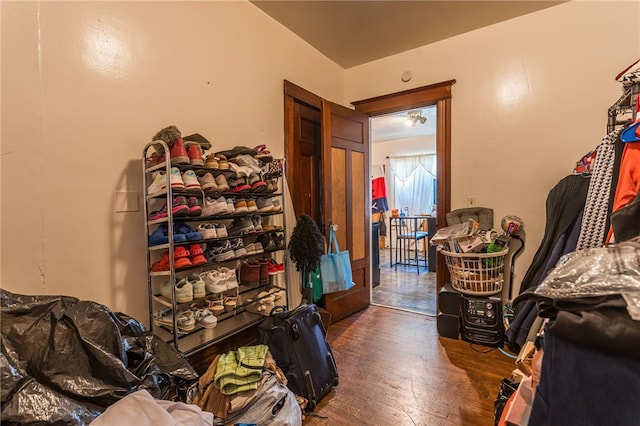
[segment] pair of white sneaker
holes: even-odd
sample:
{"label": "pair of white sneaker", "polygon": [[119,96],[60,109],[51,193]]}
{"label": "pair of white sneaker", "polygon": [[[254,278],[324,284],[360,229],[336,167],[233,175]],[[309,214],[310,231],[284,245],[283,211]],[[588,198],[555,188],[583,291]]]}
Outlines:
{"label": "pair of white sneaker", "polygon": [[[173,189],[201,190],[201,185],[193,170],[188,170],[183,173],[176,167],[172,167],[170,170],[170,184]],[[161,193],[166,191],[166,185],[165,172],[160,170],[152,173],[153,180],[147,189],[147,194],[152,194]]]}
{"label": "pair of white sneaker", "polygon": [[232,199],[225,199],[224,195],[216,199],[207,196],[205,198],[202,210],[202,216],[208,216],[223,215],[235,213],[235,208],[234,203]]}
{"label": "pair of white sneaker", "polygon": [[238,283],[235,269],[231,269],[225,267],[221,267],[200,273],[200,276],[205,283],[206,290],[210,293],[217,294],[230,290],[238,288]]}
{"label": "pair of white sneaker", "polygon": [[197,231],[202,234],[202,239],[206,239],[223,238],[228,236],[227,230],[225,224],[202,223],[197,227]]}

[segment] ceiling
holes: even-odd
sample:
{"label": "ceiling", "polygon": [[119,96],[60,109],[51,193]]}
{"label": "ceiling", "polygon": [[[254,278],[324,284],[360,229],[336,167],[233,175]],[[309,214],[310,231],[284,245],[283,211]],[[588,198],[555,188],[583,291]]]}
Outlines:
{"label": "ceiling", "polygon": [[[565,2],[537,0],[463,1],[454,0],[444,1],[421,0],[407,1],[343,1],[249,0],[256,6],[336,63],[346,69],[425,45]],[[408,113],[404,112],[375,117],[371,121],[371,143],[410,138],[435,136],[435,108],[422,108],[423,116],[427,117],[426,123],[408,127],[404,124]]]}
{"label": "ceiling", "polygon": [[430,106],[428,107],[411,109],[410,112],[420,111],[421,115],[427,120],[423,123],[418,122],[411,126],[407,125],[408,112],[399,112],[390,114],[371,117],[371,142],[376,143],[394,140],[433,136],[429,139],[433,146],[425,147],[429,152],[435,151],[435,140],[436,126],[437,106]]}
{"label": "ceiling", "polygon": [[256,6],[329,58],[346,69],[388,56],[396,54],[467,32],[566,2],[538,0],[462,1],[455,0],[443,1],[420,0],[408,1],[343,1],[249,0]]}

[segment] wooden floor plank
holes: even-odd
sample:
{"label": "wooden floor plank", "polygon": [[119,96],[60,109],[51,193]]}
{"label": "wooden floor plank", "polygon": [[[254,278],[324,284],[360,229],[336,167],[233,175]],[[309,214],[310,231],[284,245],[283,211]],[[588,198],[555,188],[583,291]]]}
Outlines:
{"label": "wooden floor plank", "polygon": [[368,308],[330,326],[327,338],[333,349],[340,377],[339,384],[313,411],[328,418],[306,417],[305,426],[328,425],[425,425],[469,425],[488,426],[493,424],[493,404],[499,389],[500,381],[509,375],[514,366],[513,360],[491,348],[476,345],[472,347],[468,342],[438,337],[435,318],[415,313],[372,305]]}

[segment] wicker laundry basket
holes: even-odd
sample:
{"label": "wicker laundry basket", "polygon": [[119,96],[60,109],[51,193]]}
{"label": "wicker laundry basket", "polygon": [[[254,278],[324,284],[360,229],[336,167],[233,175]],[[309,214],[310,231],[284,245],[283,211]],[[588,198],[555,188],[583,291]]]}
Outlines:
{"label": "wicker laundry basket", "polygon": [[508,248],[504,248],[502,251],[491,253],[458,253],[441,250],[440,251],[445,257],[451,278],[451,283],[454,288],[464,294],[471,295],[483,296],[495,294],[501,292],[504,281],[504,263],[505,257],[508,253]]}

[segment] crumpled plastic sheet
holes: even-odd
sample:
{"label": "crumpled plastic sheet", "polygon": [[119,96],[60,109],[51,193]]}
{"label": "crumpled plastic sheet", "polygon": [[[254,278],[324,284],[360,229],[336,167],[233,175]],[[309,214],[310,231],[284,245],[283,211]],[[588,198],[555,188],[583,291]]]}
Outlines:
{"label": "crumpled plastic sheet", "polygon": [[67,296],[32,296],[15,294],[0,288],[0,396],[1,404],[0,419],[3,424],[36,424],[87,425],[108,407],[130,393],[143,388],[156,398],[164,399],[176,384],[197,379],[198,375],[182,354],[173,347],[145,329],[142,324],[125,314],[113,312],[103,305]]}
{"label": "crumpled plastic sheet", "polygon": [[430,244],[433,245],[438,245],[446,243],[451,239],[469,238],[475,236],[479,230],[479,223],[472,219],[468,219],[466,222],[441,228],[432,236]]}
{"label": "crumpled plastic sheet", "polygon": [[640,309],[640,268],[640,241],[632,240],[607,246],[574,251],[561,257],[555,266],[536,289],[534,293],[541,296],[551,298],[572,298],[621,294],[625,296],[630,312]]}

